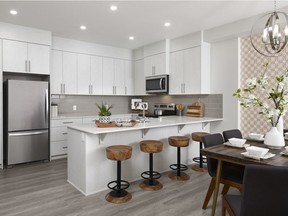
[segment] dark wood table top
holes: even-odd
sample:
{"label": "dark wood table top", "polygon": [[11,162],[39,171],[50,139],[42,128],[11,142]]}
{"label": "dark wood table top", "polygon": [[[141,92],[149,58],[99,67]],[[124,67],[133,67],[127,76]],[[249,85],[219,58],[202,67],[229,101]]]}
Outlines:
{"label": "dark wood table top", "polygon": [[[249,164],[263,164],[275,166],[288,166],[288,158],[287,156],[283,156],[279,153],[285,150],[285,148],[284,147],[278,150],[274,149],[269,149],[269,153],[277,154],[273,157],[268,159],[260,160],[251,159],[247,158],[240,154],[243,152],[246,152],[245,148],[238,148],[222,145],[218,145],[212,147],[201,149],[201,153],[207,157],[230,162],[242,165]],[[248,141],[246,143],[251,145],[252,146],[256,146],[266,148],[268,148],[265,144],[258,142],[246,140]],[[286,145],[288,144],[286,140]]]}

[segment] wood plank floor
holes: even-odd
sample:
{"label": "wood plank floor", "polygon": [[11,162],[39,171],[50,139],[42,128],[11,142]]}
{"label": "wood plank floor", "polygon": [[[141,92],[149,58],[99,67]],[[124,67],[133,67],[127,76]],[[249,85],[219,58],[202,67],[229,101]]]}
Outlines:
{"label": "wood plank floor", "polygon": [[[173,181],[169,179],[166,172],[160,179],[164,186],[162,190],[158,191],[143,191],[138,187],[139,181],[132,183],[128,191],[132,193],[132,200],[124,204],[112,204],[108,202],[104,198],[108,190],[86,197],[79,192],[67,182],[67,161],[63,159],[45,163],[36,163],[17,166],[13,168],[0,171],[0,215],[3,216],[99,216],[197,216],[206,216],[211,215],[211,200],[206,211],[201,208],[210,180],[210,176],[206,173],[196,172],[190,169],[187,172],[191,177],[189,181],[181,182]],[[221,199],[219,196],[219,200],[216,215],[221,215]]]}

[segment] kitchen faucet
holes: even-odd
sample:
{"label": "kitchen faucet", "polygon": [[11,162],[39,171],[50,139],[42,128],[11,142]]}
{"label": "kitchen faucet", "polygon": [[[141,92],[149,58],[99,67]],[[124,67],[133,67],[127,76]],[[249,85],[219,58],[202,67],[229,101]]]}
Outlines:
{"label": "kitchen faucet", "polygon": [[147,110],[147,102],[137,102],[136,104],[136,108],[139,107],[141,108],[143,112],[142,115],[142,122],[146,122],[145,111],[146,108]]}

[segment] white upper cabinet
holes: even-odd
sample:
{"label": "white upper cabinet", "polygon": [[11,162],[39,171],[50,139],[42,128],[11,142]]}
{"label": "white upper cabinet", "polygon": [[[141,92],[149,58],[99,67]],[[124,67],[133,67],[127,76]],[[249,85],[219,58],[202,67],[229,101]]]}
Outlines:
{"label": "white upper cabinet", "polygon": [[169,93],[172,94],[180,94],[184,93],[183,90],[183,84],[184,80],[183,75],[183,60],[184,52],[182,51],[178,51],[171,53],[170,60],[170,66],[169,85]]}
{"label": "white upper cabinet", "polygon": [[91,88],[90,81],[91,77],[90,73],[91,65],[91,59],[89,55],[81,54],[77,54],[77,62],[78,60],[77,67],[77,77],[78,94],[90,94],[91,92]]}
{"label": "white upper cabinet", "polygon": [[170,41],[171,40],[167,39],[145,46],[143,49],[144,65],[144,72],[145,76],[151,76],[158,75],[169,74],[169,67],[166,66],[169,65],[169,60]]}
{"label": "white upper cabinet", "polygon": [[164,53],[159,53],[161,54],[157,54],[150,56],[144,58],[144,64],[145,76],[150,76],[166,74],[166,54]]}
{"label": "white upper cabinet", "polygon": [[3,40],[3,71],[12,72],[27,73],[27,72],[31,73],[44,74],[50,74],[50,68],[49,70],[50,60],[50,47],[46,45],[33,44],[29,43],[9,40]]}
{"label": "white upper cabinet", "polygon": [[102,83],[103,95],[112,95],[115,93],[114,78],[114,60],[113,58],[103,57],[103,79],[102,77],[103,82]]}
{"label": "white upper cabinet", "polygon": [[77,94],[77,54],[75,53],[66,52],[54,50],[52,50],[52,69],[50,78],[51,80],[51,93],[54,94]]}
{"label": "white upper cabinet", "polygon": [[176,51],[171,53],[170,64],[170,86],[169,94],[208,94],[210,90],[210,70],[209,66],[210,62],[210,46],[206,44],[196,46],[192,48]]}
{"label": "white upper cabinet", "polygon": [[114,62],[114,94],[117,95],[125,95],[125,68],[126,70],[125,60],[117,59],[115,59]]}
{"label": "white upper cabinet", "polygon": [[31,72],[39,74],[50,74],[50,48],[49,46],[34,44],[29,44],[28,42],[28,50],[29,68],[29,72]]}
{"label": "white upper cabinet", "polygon": [[145,87],[145,82],[144,65],[144,61],[143,59],[139,59],[134,61],[134,68],[133,66],[134,72],[134,94],[137,95],[144,95],[146,94]]}
{"label": "white upper cabinet", "polygon": [[125,81],[124,79],[125,83],[125,95],[133,95],[134,93],[134,81],[133,83],[134,78],[132,68],[132,62],[128,60],[125,60]]}
{"label": "white upper cabinet", "polygon": [[102,71],[102,57],[95,56],[91,56],[91,72],[90,77],[91,75],[90,82],[90,90],[91,94],[102,95],[103,92],[102,85],[103,76]]}
{"label": "white upper cabinet", "polygon": [[64,93],[67,94],[77,94],[77,53],[63,52],[63,83]]}
{"label": "white upper cabinet", "polygon": [[120,59],[115,59],[111,58],[103,57],[103,80],[102,84],[103,88],[103,95],[132,95],[133,93],[133,82],[132,69],[132,65],[131,61]]}
{"label": "white upper cabinet", "polygon": [[62,85],[63,75],[62,71],[63,69],[63,53],[62,51],[52,50],[51,53],[51,63],[52,69],[51,67],[50,84],[50,90],[52,94],[61,94],[63,90],[63,83]]}

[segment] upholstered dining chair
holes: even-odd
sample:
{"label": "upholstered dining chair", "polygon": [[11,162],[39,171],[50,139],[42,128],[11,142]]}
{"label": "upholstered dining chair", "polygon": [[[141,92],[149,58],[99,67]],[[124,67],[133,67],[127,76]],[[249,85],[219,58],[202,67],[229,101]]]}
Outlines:
{"label": "upholstered dining chair", "polygon": [[[224,186],[222,192],[222,194],[227,194],[228,191],[230,186],[236,188],[240,191],[242,190],[242,183],[244,171],[244,167],[236,167],[232,165],[233,164],[227,162],[223,162],[222,174],[221,175],[220,181]],[[202,209],[206,209],[212,194],[214,192],[216,181],[216,174],[217,170],[218,160],[216,159],[208,158],[207,156],[207,162],[208,172],[209,174],[212,178],[205,198],[202,207]],[[204,136],[203,139],[204,147],[206,148],[214,146],[223,144],[224,142],[223,138],[221,134],[217,133],[218,134],[212,134]]]}
{"label": "upholstered dining chair", "polygon": [[231,138],[240,138],[242,139],[243,137],[241,131],[238,129],[231,129],[233,130],[229,130],[223,131],[223,133],[224,141],[226,142]]}
{"label": "upholstered dining chair", "polygon": [[245,171],[243,183],[243,190],[241,195],[223,195],[222,200],[222,216],[225,216],[226,209],[230,216],[255,216],[253,215],[270,216],[274,215],[281,216],[288,216],[287,203],[287,199],[288,189],[287,185],[288,179],[288,166],[280,167],[261,165],[247,165]]}

